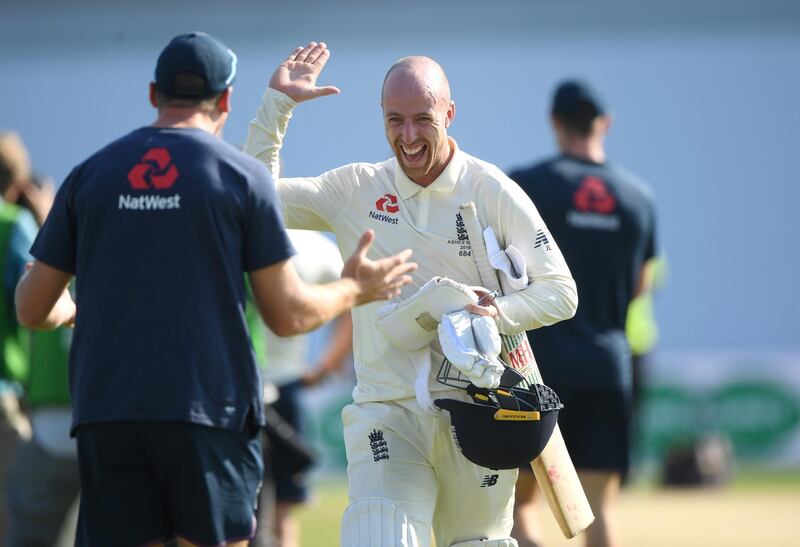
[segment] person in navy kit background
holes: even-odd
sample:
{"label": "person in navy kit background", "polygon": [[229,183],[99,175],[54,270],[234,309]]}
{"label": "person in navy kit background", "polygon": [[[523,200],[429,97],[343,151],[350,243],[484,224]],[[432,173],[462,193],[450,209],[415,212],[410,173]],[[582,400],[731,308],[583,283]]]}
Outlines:
{"label": "person in navy kit background", "polygon": [[[264,166],[218,138],[229,114],[237,56],[214,37],[198,32],[175,37],[160,54],[149,100],[158,110],[158,120],[113,142],[73,169],[59,190],[52,210],[32,248],[35,261],[16,289],[19,322],[34,329],[76,324],[70,363],[70,385],[73,402],[73,433],[77,436],[82,494],[76,544],[93,546],[157,544],[175,537],[179,545],[244,545],[254,532],[254,507],[263,469],[258,431],[263,421],[261,383],[245,323],[245,272],[249,277],[257,306],[266,324],[280,336],[308,331],[356,305],[397,295],[416,265],[408,262],[410,250],[375,262],[365,257],[374,236],[367,231],[343,269],[343,279],[326,285],[307,286],[300,281],[289,259],[294,252],[284,230],[273,181]],[[76,302],[65,289],[74,274],[76,282]]]}
{"label": "person in navy kit background", "polygon": [[[630,301],[650,283],[647,264],[656,254],[654,203],[649,188],[629,171],[607,160],[603,142],[612,120],[597,92],[585,81],[564,81],[555,90],[550,116],[560,154],[527,169],[518,170],[509,174],[534,201],[563,254],[577,285],[579,306],[573,319],[527,333],[545,382],[554,389],[565,405],[558,422],[596,518],[584,534],[587,546],[619,546],[615,507],[620,480],[629,467],[632,375],[631,356],[625,334],[626,314]],[[529,469],[520,473],[516,495],[514,536],[522,547],[539,544],[533,476]],[[538,245],[550,245],[546,235],[536,240]]]}

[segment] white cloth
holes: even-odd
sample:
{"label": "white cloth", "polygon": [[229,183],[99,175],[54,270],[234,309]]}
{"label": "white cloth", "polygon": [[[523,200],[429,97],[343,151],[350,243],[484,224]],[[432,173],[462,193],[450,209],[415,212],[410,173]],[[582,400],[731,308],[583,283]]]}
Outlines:
{"label": "white cloth", "polygon": [[[451,138],[452,158],[443,172],[433,183],[424,188],[411,181],[393,158],[380,163],[360,163],[345,165],[316,177],[278,179],[279,151],[295,101],[283,94],[269,88],[250,126],[244,150],[267,163],[276,179],[287,227],[334,231],[343,257],[352,254],[364,229],[372,228],[377,235],[369,257],[386,257],[407,248],[414,249],[413,259],[420,266],[412,275],[415,284],[403,288],[405,298],[433,276],[445,276],[473,286],[482,285],[458,214],[458,205],[471,200],[475,202],[482,226],[493,226],[502,246],[514,245],[523,254],[531,283],[523,290],[497,299],[499,307],[522,329],[536,328],[571,317],[577,305],[575,285],[558,247],[553,242],[548,249],[534,246],[536,233],[547,229],[538,212],[526,194],[497,167],[462,152]],[[353,395],[356,402],[397,400],[414,397],[415,370],[407,353],[392,346],[376,327],[377,311],[384,303],[377,302],[355,308],[352,312],[355,332],[354,356],[357,384]],[[437,366],[443,357],[438,342],[431,343],[433,361]],[[445,389],[431,373],[429,385],[432,394]]]}
{"label": "white cloth", "polygon": [[385,338],[397,348],[408,351],[425,347],[435,339],[438,324],[443,314],[461,310],[468,304],[477,302],[478,298],[475,289],[449,279],[436,276],[427,282],[416,292],[405,299],[398,299],[381,307],[377,312],[378,318],[375,325]]}
{"label": "white cloth", "polygon": [[[305,282],[311,284],[327,283],[339,279],[344,264],[338,249],[333,241],[324,235],[317,232],[306,230],[288,230],[289,237],[297,253],[292,260],[300,278]],[[301,335],[290,337],[278,337],[259,322],[260,328],[264,329],[266,348],[266,365],[262,371],[265,381],[278,385],[282,385],[300,378],[308,370],[309,335]]]}
{"label": "white cloth", "polygon": [[463,310],[459,312],[444,314],[438,329],[440,343],[445,355],[452,365],[468,378],[475,386],[483,388],[498,388],[504,368],[498,359],[501,344],[496,324],[492,318],[481,316]]}
{"label": "white cloth", "polygon": [[490,264],[497,271],[503,294],[508,295],[523,289],[529,285],[529,279],[526,270],[524,255],[514,246],[510,245],[505,249],[501,249],[496,236],[492,227],[488,226],[484,230],[483,235]]}

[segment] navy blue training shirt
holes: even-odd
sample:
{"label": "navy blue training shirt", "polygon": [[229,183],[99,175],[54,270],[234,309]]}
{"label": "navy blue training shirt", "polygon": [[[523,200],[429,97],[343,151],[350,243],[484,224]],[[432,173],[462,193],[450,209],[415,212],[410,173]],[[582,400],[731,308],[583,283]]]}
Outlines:
{"label": "navy blue training shirt", "polygon": [[579,300],[576,315],[570,320],[528,332],[528,337],[546,383],[557,385],[605,387],[628,386],[631,381],[631,357],[624,330],[628,305],[634,296],[643,263],[656,254],[655,215],[650,190],[630,172],[611,164],[598,164],[567,156],[559,156],[527,169],[509,174],[530,196],[558,244],[576,282]]}
{"label": "navy blue training shirt", "polygon": [[239,430],[262,422],[261,384],[246,325],[244,274],[290,258],[294,251],[284,229],[274,184],[264,165],[203,130],[145,127],[115,141],[75,168],[59,189],[53,207],[32,248],[32,254],[43,263],[76,275],[77,318],[70,360],[70,387],[73,403],[73,429],[88,423],[135,420],[154,421],[181,421]]}

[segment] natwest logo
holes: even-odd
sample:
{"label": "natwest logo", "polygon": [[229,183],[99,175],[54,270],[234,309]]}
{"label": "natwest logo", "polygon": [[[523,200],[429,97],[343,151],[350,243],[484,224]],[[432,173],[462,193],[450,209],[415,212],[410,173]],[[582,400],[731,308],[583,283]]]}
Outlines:
{"label": "natwest logo", "polygon": [[178,170],[172,162],[170,154],[166,148],[152,148],[142,157],[141,161],[134,166],[129,172],[127,176],[131,186],[135,189],[142,190],[151,188],[160,189],[168,189],[174,184],[179,175]]}
{"label": "natwest logo", "polygon": [[616,201],[601,178],[593,176],[588,176],[583,179],[580,186],[573,196],[573,202],[576,209],[582,212],[592,212],[600,214],[608,214],[614,211],[616,207]]}
{"label": "natwest logo", "polygon": [[397,196],[390,194],[386,194],[381,197],[375,202],[375,206],[377,210],[392,214],[396,214],[399,210],[399,206],[397,204]]}

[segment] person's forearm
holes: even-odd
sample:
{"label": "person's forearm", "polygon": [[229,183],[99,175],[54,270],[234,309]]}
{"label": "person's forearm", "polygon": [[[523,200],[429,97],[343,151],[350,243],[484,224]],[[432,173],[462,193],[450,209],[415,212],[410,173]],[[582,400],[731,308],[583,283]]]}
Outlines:
{"label": "person's forearm", "polygon": [[292,99],[280,92],[268,87],[264,93],[262,103],[256,113],[256,117],[250,122],[247,137],[243,148],[244,152],[259,159],[266,164],[276,181],[280,175],[280,165],[279,154],[292,112],[296,104]]}
{"label": "person's forearm", "polygon": [[325,285],[306,285],[292,301],[285,318],[275,332],[279,336],[292,336],[312,331],[335,318],[359,303],[358,298],[361,293],[359,286],[354,280],[347,278],[342,279]]}
{"label": "person's forearm", "polygon": [[76,310],[75,304],[68,292],[64,291],[51,307],[44,303],[39,302],[35,287],[31,286],[29,275],[24,275],[16,288],[15,297],[17,305],[17,317],[20,324],[28,328],[36,330],[51,330],[63,326],[72,326],[75,320]]}

